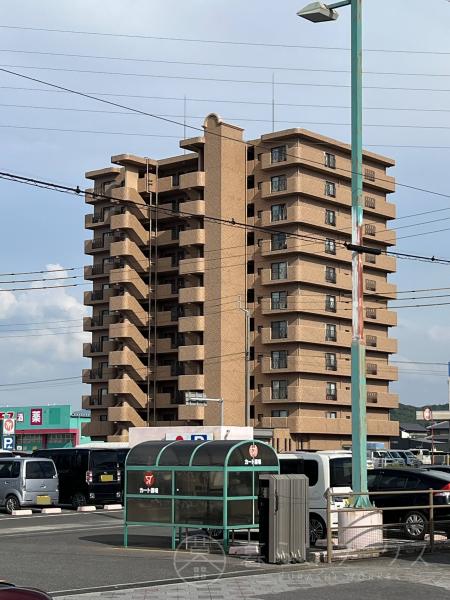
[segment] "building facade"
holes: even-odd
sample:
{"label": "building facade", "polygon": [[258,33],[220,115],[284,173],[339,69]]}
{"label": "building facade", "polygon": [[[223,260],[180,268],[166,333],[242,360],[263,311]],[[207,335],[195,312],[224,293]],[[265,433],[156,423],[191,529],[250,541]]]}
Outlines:
{"label": "building facade", "polygon": [[[349,145],[299,128],[270,133],[244,144],[243,130],[211,114],[205,119],[203,136],[180,141],[184,154],[159,161],[125,154],[112,157],[113,166],[85,174],[94,182],[85,199],[94,209],[86,218],[86,228],[93,231],[93,238],[85,242],[85,253],[93,257],[93,264],[85,268],[85,278],[92,281],[93,290],[85,293],[85,304],[92,307],[92,316],[84,319],[84,330],[92,332],[92,342],[84,346],[84,356],[92,360],[92,367],[83,372],[83,381],[91,385],[91,395],[83,397],[83,407],[92,409],[92,420],[84,432],[95,440],[125,441],[129,427],[151,424],[220,424],[220,403],[192,403],[194,397],[223,398],[225,425],[252,425],[272,440],[278,450],[341,448],[351,442],[350,359],[351,331],[351,253],[343,244],[351,239],[351,150]],[[398,423],[390,421],[389,412],[399,404],[397,396],[389,392],[389,383],[397,379],[397,369],[389,364],[389,355],[397,351],[397,343],[387,333],[396,323],[396,313],[388,309],[388,300],[396,298],[396,286],[387,281],[396,268],[395,258],[384,253],[395,241],[395,233],[386,227],[395,216],[395,206],[386,199],[395,188],[394,179],[386,173],[394,160],[364,151],[364,244],[383,251],[381,255],[364,255],[364,321],[367,350],[367,410],[369,439],[385,441],[398,434]]]}
{"label": "building facade", "polygon": [[72,447],[81,443],[86,443],[91,440],[85,437],[81,430],[83,425],[90,423],[90,410],[83,410],[73,412],[70,405],[35,405],[22,407],[6,407],[0,408],[0,429],[4,418],[10,418],[15,420],[15,446],[16,450],[31,451],[44,448],[55,448]]}

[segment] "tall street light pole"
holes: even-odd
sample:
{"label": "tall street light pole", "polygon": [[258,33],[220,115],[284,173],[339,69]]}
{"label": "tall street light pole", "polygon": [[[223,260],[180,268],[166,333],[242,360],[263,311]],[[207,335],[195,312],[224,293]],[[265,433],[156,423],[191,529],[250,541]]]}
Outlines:
{"label": "tall street light pole", "polygon": [[362,253],[380,253],[362,245],[363,207],[362,197],[363,193],[362,168],[362,0],[344,0],[329,5],[319,2],[310,3],[296,14],[314,23],[337,20],[338,14],[336,8],[351,5],[351,123],[352,199],[352,243],[347,245],[348,250],[352,250],[352,324],[351,369],[352,429],[352,489],[356,493],[352,504],[356,507],[371,507],[367,492],[367,441],[365,348],[363,334],[363,276]]}

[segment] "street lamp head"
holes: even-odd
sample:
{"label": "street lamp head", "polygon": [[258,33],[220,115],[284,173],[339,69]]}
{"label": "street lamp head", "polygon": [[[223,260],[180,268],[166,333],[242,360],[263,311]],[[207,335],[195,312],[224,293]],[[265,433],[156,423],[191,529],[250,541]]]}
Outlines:
{"label": "street lamp head", "polygon": [[310,21],[314,23],[317,23],[336,20],[338,17],[338,12],[333,9],[328,7],[322,2],[312,2],[297,12],[298,16]]}

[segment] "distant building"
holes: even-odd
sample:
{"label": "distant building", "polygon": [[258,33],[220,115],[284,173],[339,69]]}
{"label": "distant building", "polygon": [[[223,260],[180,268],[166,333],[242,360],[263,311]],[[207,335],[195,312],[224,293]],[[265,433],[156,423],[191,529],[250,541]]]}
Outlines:
{"label": "distant building", "polygon": [[[19,450],[30,451],[43,448],[72,447],[80,443],[89,442],[91,438],[82,437],[81,430],[82,424],[91,422],[91,414],[89,410],[82,410],[73,412],[70,405],[55,405],[51,406],[39,405],[34,405],[23,407],[0,407],[0,426],[5,418],[15,418],[15,448]],[[0,427],[0,436],[4,428]]]}
{"label": "distant building", "polygon": [[427,437],[428,433],[426,428],[422,425],[417,423],[400,423],[399,427],[400,431],[400,437],[405,438],[419,439],[423,439]]}

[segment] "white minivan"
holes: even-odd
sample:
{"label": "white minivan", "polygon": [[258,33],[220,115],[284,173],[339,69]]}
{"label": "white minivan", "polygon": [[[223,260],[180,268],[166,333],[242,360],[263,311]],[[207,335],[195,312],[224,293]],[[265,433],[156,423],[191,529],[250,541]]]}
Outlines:
{"label": "white minivan", "polygon": [[[314,452],[298,451],[298,452],[278,454],[280,465],[280,474],[305,474],[309,480],[309,520],[310,544],[315,546],[316,540],[326,538],[326,525],[327,521],[326,514],[327,503],[326,498],[326,492],[329,488],[333,493],[342,493],[343,497],[333,497],[332,508],[336,509],[344,507],[346,499],[351,491],[352,477],[352,453],[347,451],[322,451]],[[332,512],[331,519],[333,528],[337,528],[338,512]]]}

